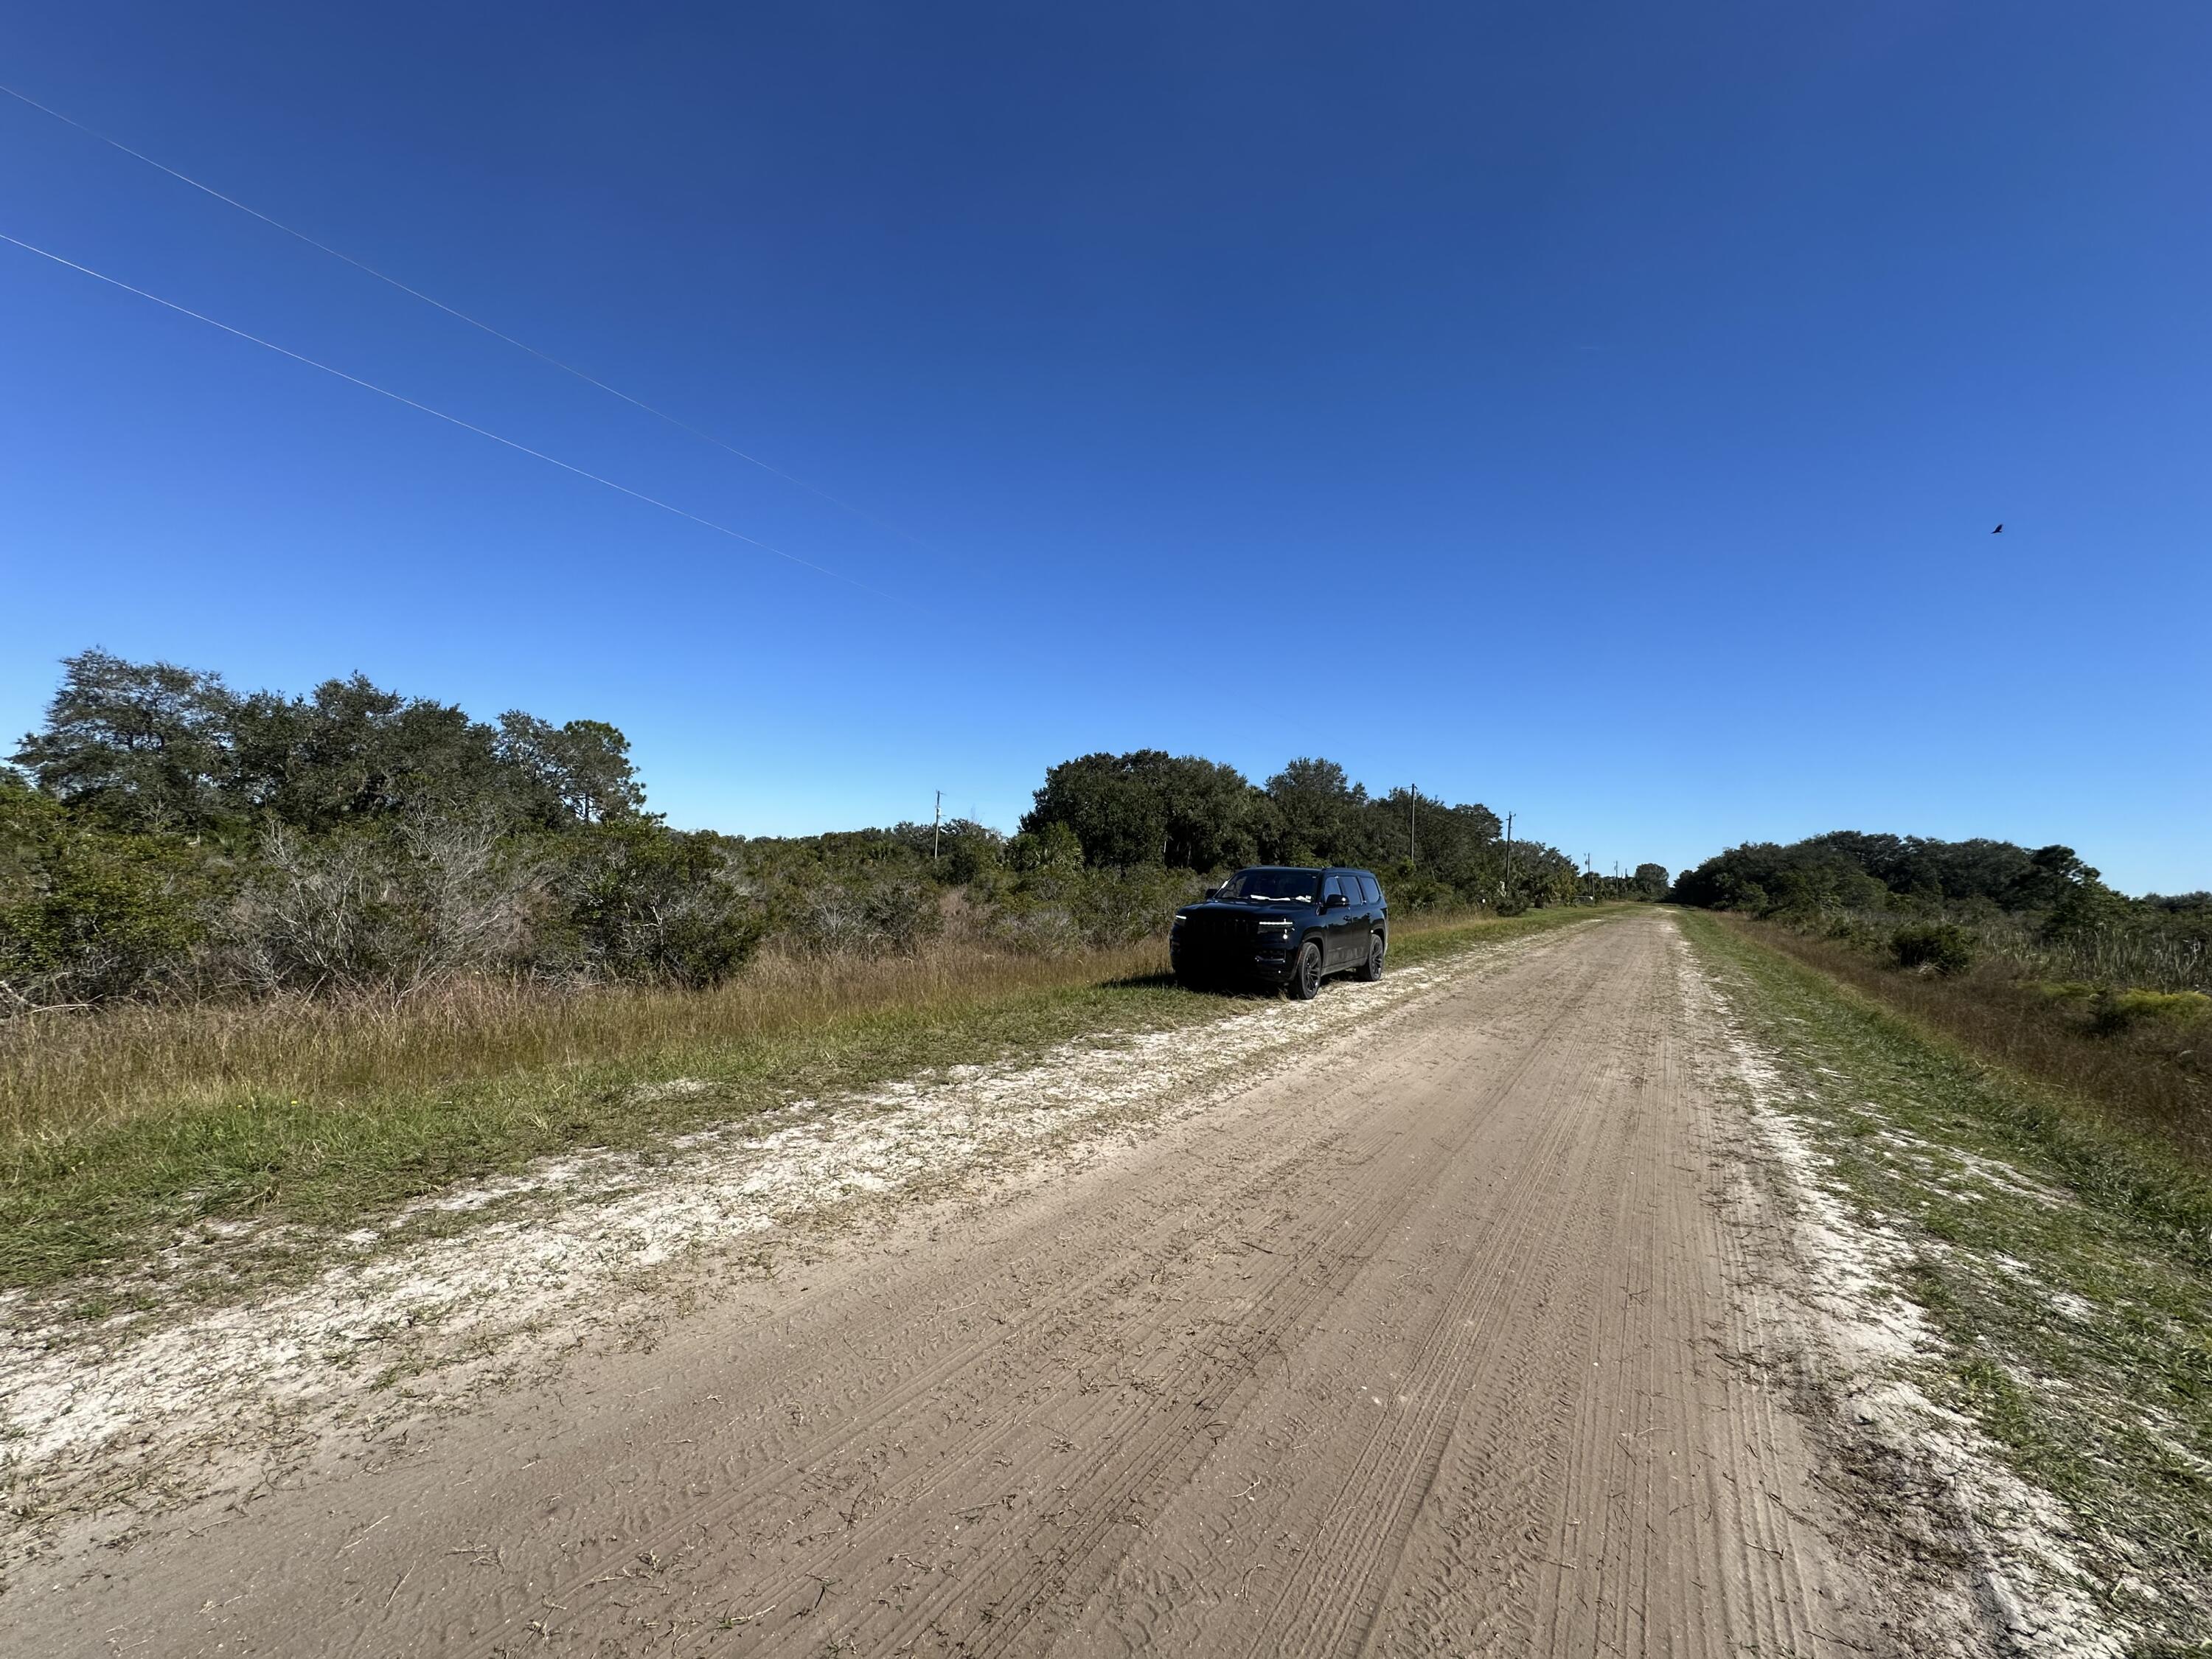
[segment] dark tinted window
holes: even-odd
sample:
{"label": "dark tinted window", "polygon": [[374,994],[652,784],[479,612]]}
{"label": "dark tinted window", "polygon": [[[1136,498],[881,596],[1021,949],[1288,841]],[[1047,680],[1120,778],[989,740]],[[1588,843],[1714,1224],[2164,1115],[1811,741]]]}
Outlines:
{"label": "dark tinted window", "polygon": [[1348,898],[1354,896],[1347,888],[1346,878],[1336,874],[1332,874],[1328,877],[1323,890],[1323,897],[1341,894]]}
{"label": "dark tinted window", "polygon": [[1316,900],[1322,872],[1309,869],[1281,868],[1253,868],[1238,872],[1224,884],[1219,896],[1230,900],[1284,900],[1310,902]]}
{"label": "dark tinted window", "polygon": [[1380,902],[1381,896],[1378,882],[1372,876],[1362,874],[1358,878],[1363,890],[1365,901],[1370,903]]}

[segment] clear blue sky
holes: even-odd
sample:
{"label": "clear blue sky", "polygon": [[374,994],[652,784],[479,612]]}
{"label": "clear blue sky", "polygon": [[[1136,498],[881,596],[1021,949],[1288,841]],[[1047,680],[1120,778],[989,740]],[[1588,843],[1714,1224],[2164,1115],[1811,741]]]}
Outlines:
{"label": "clear blue sky", "polygon": [[1048,763],[1097,748],[1198,751],[1262,777],[1295,753],[1334,757],[1363,781],[1486,802],[1576,854],[1686,866],[1732,842],[1851,828],[2072,843],[2130,890],[2212,886],[2212,8],[2187,3],[1463,6],[193,6],[80,3],[15,10],[0,79],[866,508],[894,534],[671,429],[33,111],[0,99],[0,228],[845,573],[842,582],[773,557],[0,246],[0,724],[33,725],[64,653],[95,643],[291,690],[348,671],[471,708],[609,718],[631,734],[654,802],[680,824],[789,833],[952,811],[1010,826]]}

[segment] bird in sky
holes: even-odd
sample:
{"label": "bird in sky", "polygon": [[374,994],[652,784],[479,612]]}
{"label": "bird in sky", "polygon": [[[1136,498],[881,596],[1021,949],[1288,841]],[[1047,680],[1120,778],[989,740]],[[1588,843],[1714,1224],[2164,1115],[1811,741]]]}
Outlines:
{"label": "bird in sky", "polygon": [[1991,533],[1994,534],[2000,534],[2003,532],[2004,526],[2001,521],[1995,527]]}

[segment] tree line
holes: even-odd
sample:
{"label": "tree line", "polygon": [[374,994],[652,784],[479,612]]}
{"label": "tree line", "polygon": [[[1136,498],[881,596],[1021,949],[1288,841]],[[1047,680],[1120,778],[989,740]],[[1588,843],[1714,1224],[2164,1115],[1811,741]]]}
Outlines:
{"label": "tree line", "polygon": [[1349,778],[1342,766],[1328,759],[1297,757],[1258,787],[1224,763],[1148,750],[1119,755],[1096,753],[1051,767],[1022,825],[1022,839],[1064,830],[1088,863],[1125,866],[1148,864],[1207,871],[1257,862],[1364,866],[1391,874],[1393,901],[1419,906],[1449,902],[1514,910],[1592,897],[1659,899],[1668,884],[1664,866],[1644,863],[1632,878],[1601,878],[1579,871],[1568,855],[1542,842],[1509,840],[1498,814],[1480,804],[1450,804],[1402,786],[1377,796]]}
{"label": "tree line", "polygon": [[951,928],[996,948],[1047,951],[1121,942],[1154,933],[1208,873],[1259,860],[1360,864],[1383,872],[1401,907],[1481,904],[1508,910],[1595,897],[1659,897],[1668,872],[1650,864],[1619,880],[1580,872],[1556,848],[1506,838],[1494,812],[1397,790],[1373,796],[1328,760],[1297,759],[1260,786],[1220,763],[1152,750],[1084,757],[1051,768],[1014,836],[963,820],[777,839],[675,830],[649,808],[623,732],[602,720],[548,721],[516,709],[481,722],[453,705],[393,693],[356,674],[295,696],[235,690],[217,674],[94,651],[70,658],[45,720],[0,769],[0,1013],[131,997],[410,994],[453,977],[503,974],[580,983],[644,980],[705,987],[729,975],[766,940],[799,952],[908,951]]}
{"label": "tree line", "polygon": [[2132,897],[2116,891],[2071,847],[2052,845],[2030,849],[2007,841],[1981,838],[1957,841],[1838,830],[1788,844],[1747,843],[1728,849],[1682,874],[1668,895],[1674,902],[1820,927],[1838,939],[1881,944],[1905,964],[1962,972],[1985,945],[2035,969],[2079,975],[2082,979],[2194,988],[2212,985],[2212,892]]}

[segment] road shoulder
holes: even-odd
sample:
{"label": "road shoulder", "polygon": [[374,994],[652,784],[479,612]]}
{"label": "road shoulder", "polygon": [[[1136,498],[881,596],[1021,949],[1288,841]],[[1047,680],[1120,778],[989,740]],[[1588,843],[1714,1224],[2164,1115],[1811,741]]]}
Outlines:
{"label": "road shoulder", "polygon": [[1809,1409],[1823,1420],[1838,1475],[1858,1487],[1857,1507],[1893,1516],[1893,1535],[1911,1546],[1901,1567],[1962,1580],[1985,1645],[2024,1654],[2078,1655],[2191,1651],[2212,1632],[2212,1576],[2202,1543],[2212,1522],[2212,1414],[2205,1411],[2205,1355],[2212,1352],[2212,1294],[2197,1242],[2163,1227],[2130,1176],[2086,1183],[2039,1143],[2032,1083],[1981,1063],[1817,974],[1700,917],[1684,918],[1735,1053],[1735,1080],[1804,1291]]}

